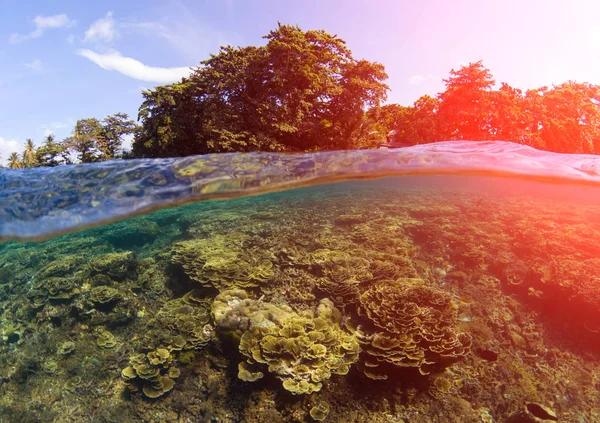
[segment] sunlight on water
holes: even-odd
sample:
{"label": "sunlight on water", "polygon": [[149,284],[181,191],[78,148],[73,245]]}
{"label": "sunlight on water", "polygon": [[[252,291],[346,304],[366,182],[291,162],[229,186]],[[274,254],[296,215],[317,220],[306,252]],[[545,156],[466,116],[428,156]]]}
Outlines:
{"label": "sunlight on water", "polygon": [[201,200],[230,198],[345,180],[378,178],[395,175],[448,174],[515,177],[551,182],[589,184],[600,184],[600,157],[588,155],[565,155],[540,151],[517,144],[501,142],[468,142],[452,141],[388,150],[341,151],[291,155],[270,153],[236,154],[221,154],[183,158],[103,162],[97,164],[21,170],[4,170],[0,172],[0,239],[21,238],[41,238],[113,221],[152,210]]}

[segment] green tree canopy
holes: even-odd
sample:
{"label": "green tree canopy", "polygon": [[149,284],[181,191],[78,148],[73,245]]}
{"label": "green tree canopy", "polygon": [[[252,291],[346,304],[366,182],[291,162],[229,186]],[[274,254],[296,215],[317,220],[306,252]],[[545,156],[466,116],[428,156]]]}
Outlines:
{"label": "green tree canopy", "polygon": [[128,119],[127,114],[122,113],[118,113],[107,117],[101,122],[95,118],[88,118],[78,120],[73,131],[73,135],[65,139],[62,143],[64,148],[76,154],[78,161],[82,163],[96,162],[100,161],[111,160],[120,157],[123,137],[134,132],[136,127],[134,122]]}
{"label": "green tree canopy", "polygon": [[13,152],[9,155],[8,160],[8,168],[16,169],[21,167],[22,169],[23,165],[21,161],[17,152]]}
{"label": "green tree canopy", "polygon": [[33,143],[32,139],[28,138],[25,143],[25,149],[22,155],[23,158],[22,163],[23,167],[32,167],[37,165],[37,161],[35,151],[35,147]]}
{"label": "green tree canopy", "polygon": [[38,148],[35,153],[36,155],[36,161],[38,166],[55,166],[63,164],[70,164],[71,162],[70,158],[64,145],[55,141],[53,134],[49,134],[46,138],[43,145]]}
{"label": "green tree canopy", "polygon": [[445,90],[434,98],[426,95],[422,97],[411,106],[388,105],[368,113],[380,116],[391,136],[393,142],[404,144],[416,144],[447,140],[499,140],[512,141],[555,152],[588,153],[600,153],[600,86],[570,81],[550,88],[544,87],[522,91],[502,82],[497,89],[490,71],[479,61],[450,72],[450,77],[444,80]]}
{"label": "green tree canopy", "polygon": [[133,155],[149,157],[170,156],[232,151],[301,151],[322,148],[352,148],[368,144],[372,134],[372,122],[365,114],[366,108],[376,106],[385,98],[388,87],[382,82],[387,76],[382,65],[353,58],[344,41],[323,31],[303,31],[296,26],[281,25],[265,37],[267,44],[261,47],[223,47],[179,83],[157,87],[143,92],[144,100],[138,116],[142,124],[133,143]]}

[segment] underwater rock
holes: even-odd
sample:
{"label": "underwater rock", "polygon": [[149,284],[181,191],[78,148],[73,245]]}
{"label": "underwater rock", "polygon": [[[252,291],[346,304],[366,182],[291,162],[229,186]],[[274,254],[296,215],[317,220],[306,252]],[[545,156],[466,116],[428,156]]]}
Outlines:
{"label": "underwater rock", "polygon": [[366,321],[364,325],[356,327],[355,331],[362,346],[361,369],[368,377],[375,379],[387,379],[385,365],[417,368],[422,375],[429,374],[433,366],[450,363],[467,355],[471,349],[472,340],[469,334],[456,331],[454,327],[457,315],[456,310],[453,306],[449,295],[442,291],[424,285],[422,281],[410,279],[394,282],[383,282],[373,285],[361,295],[359,313]]}
{"label": "underwater rock", "polygon": [[218,328],[228,331],[234,330],[242,333],[239,347],[240,351],[246,358],[245,364],[239,365],[238,378],[248,381],[259,380],[262,376],[262,369],[266,369],[283,382],[283,387],[294,394],[306,394],[320,390],[324,382],[334,374],[342,375],[347,374],[351,365],[358,360],[359,346],[355,337],[343,331],[340,326],[341,314],[328,299],[321,300],[315,311],[308,311],[302,314],[296,313],[286,306],[279,307],[265,302],[252,300],[244,290],[233,290],[224,292],[215,298],[214,307],[215,318]]}
{"label": "underwater rock", "polygon": [[558,419],[555,412],[548,407],[535,403],[527,403],[522,409],[514,414],[508,419],[508,423],[538,423],[558,421]]}

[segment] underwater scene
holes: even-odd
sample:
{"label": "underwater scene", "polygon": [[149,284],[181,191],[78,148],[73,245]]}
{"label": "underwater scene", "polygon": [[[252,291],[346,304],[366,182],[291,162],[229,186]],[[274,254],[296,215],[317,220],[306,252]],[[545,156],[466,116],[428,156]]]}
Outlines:
{"label": "underwater scene", "polygon": [[455,422],[599,422],[600,410],[600,162],[591,156],[553,154],[505,143],[456,143],[415,146],[405,149],[283,155],[273,153],[200,156],[184,159],[132,160],[56,168],[0,171],[0,359],[0,422],[382,422],[396,423]]}

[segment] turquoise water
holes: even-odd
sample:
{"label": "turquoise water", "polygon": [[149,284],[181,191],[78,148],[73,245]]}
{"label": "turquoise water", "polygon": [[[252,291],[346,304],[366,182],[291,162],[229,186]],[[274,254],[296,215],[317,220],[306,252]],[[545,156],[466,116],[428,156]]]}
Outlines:
{"label": "turquoise water", "polygon": [[[244,155],[149,162],[119,162],[46,171],[4,171],[0,176],[3,238],[40,238],[67,231],[44,241],[5,241],[0,248],[0,422],[311,422],[441,422],[600,421],[600,341],[600,207],[596,157],[551,155],[495,142],[460,151],[460,144],[444,144],[405,151],[356,152],[310,156]],[[308,186],[313,183],[357,178],[368,179]],[[160,210],[121,220],[156,207]],[[201,199],[210,201],[167,207]]]}

